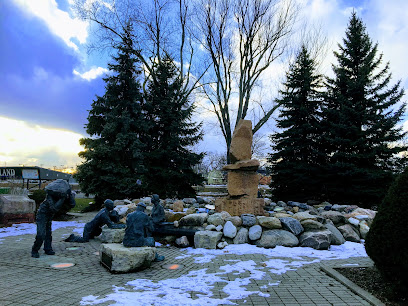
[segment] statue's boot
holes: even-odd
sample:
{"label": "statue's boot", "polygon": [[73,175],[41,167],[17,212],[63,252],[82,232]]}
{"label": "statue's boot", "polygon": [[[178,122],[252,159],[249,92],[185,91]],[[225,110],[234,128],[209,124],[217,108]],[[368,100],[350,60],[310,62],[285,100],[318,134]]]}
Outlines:
{"label": "statue's boot", "polygon": [[71,235],[63,241],[68,242],[77,242],[82,243],[87,242],[83,237],[77,236],[73,234],[71,234]]}
{"label": "statue's boot", "polygon": [[35,258],[39,258],[40,256],[38,252],[36,252],[32,251],[31,253],[31,257]]}
{"label": "statue's boot", "polygon": [[166,258],[162,255],[158,255],[158,253],[156,253],[155,256],[154,262],[159,262],[164,260]]}
{"label": "statue's boot", "polygon": [[45,254],[50,255],[55,255],[55,250],[54,252],[51,248],[51,250],[45,250]]}

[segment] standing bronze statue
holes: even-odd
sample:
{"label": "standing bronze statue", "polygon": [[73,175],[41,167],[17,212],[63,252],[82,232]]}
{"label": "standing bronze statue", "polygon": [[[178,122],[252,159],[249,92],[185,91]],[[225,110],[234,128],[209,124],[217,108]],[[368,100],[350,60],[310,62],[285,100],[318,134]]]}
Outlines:
{"label": "standing bronze statue", "polygon": [[52,248],[52,220],[55,214],[62,209],[64,205],[69,205],[72,209],[75,205],[75,192],[72,192],[70,187],[67,181],[60,179],[58,179],[45,187],[46,194],[46,198],[41,204],[37,212],[36,218],[37,232],[34,244],[30,255],[35,258],[39,258],[39,250],[44,242],[44,250],[46,255],[54,255],[55,253]]}
{"label": "standing bronze statue", "polygon": [[[140,201],[135,212],[131,213],[127,216],[126,227],[123,243],[124,247],[140,247],[144,246],[153,247],[155,246],[155,240],[151,235],[154,229],[153,223],[151,219],[145,212],[146,205]],[[160,261],[164,260],[164,256],[159,255],[156,253],[155,261]]]}
{"label": "standing bronze statue", "polygon": [[89,239],[93,239],[94,237],[99,236],[102,232],[102,226],[106,225],[110,228],[114,229],[125,228],[125,224],[116,224],[119,220],[119,216],[118,212],[114,210],[114,202],[108,198],[104,203],[105,207],[99,211],[97,215],[91,221],[86,224],[84,228],[82,237],[72,234],[64,240],[67,242],[78,242],[80,243],[89,242]]}
{"label": "standing bronze statue", "polygon": [[165,221],[165,212],[163,207],[160,203],[160,200],[159,195],[155,194],[153,194],[151,202],[154,204],[151,214],[152,221],[155,227],[157,227],[157,225]]}

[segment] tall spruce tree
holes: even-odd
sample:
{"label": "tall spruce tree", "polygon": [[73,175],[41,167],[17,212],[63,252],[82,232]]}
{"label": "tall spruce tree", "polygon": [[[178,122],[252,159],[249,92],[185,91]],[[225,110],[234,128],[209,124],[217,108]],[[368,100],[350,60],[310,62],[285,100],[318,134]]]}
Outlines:
{"label": "tall spruce tree", "polygon": [[282,97],[279,101],[282,107],[277,125],[282,131],[271,136],[273,153],[269,154],[269,161],[271,165],[273,196],[276,200],[286,200],[304,201],[318,197],[320,192],[319,176],[320,166],[324,160],[324,156],[321,152],[319,140],[320,130],[319,122],[320,118],[321,93],[319,92],[321,76],[316,73],[315,64],[306,47],[302,46],[296,60],[290,67],[285,85],[285,89],[281,91]]}
{"label": "tall spruce tree", "polygon": [[192,186],[201,184],[203,180],[202,176],[194,171],[194,166],[201,162],[203,155],[192,152],[191,147],[202,139],[201,124],[197,124],[191,121],[194,108],[182,93],[183,81],[177,73],[173,61],[169,56],[165,56],[154,66],[154,75],[149,82],[145,96],[145,106],[148,132],[144,141],[147,145],[145,160],[145,166],[148,170],[145,176],[146,189],[151,193],[156,193],[162,196],[171,197],[180,197],[193,196],[195,192]]}
{"label": "tall spruce tree", "polygon": [[391,76],[388,63],[382,68],[382,54],[378,55],[378,44],[373,44],[361,19],[353,11],[342,46],[339,44],[340,52],[334,52],[339,64],[333,65],[334,77],[327,80],[328,89],[325,101],[323,125],[326,131],[324,136],[327,149],[329,153],[329,161],[324,172],[328,198],[333,201],[359,203],[363,205],[371,205],[380,203],[393,178],[393,173],[398,167],[402,167],[406,159],[396,158],[397,154],[407,149],[399,143],[405,135],[397,125],[403,115],[406,105],[400,101],[404,93],[398,81],[395,85],[390,85]]}
{"label": "tall spruce tree", "polygon": [[105,198],[130,198],[139,196],[141,191],[139,181],[144,170],[143,163],[143,152],[144,146],[140,139],[145,132],[144,118],[142,112],[142,100],[141,87],[138,81],[138,77],[140,73],[139,63],[135,56],[135,52],[130,34],[132,25],[128,25],[121,42],[117,47],[117,55],[113,57],[114,62],[108,65],[110,72],[108,76],[104,78],[106,91],[102,97],[97,96],[96,100],[92,103],[92,108],[89,113],[86,129],[91,138],[81,138],[80,143],[86,149],[78,154],[85,160],[78,168],[75,176],[84,192],[95,194],[97,200],[101,201]]}

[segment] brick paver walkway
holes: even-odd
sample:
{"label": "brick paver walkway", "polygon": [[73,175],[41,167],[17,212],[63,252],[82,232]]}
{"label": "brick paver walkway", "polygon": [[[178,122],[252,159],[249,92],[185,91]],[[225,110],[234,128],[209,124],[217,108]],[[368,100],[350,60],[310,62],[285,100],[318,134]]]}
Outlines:
{"label": "brick paver walkway", "polygon": [[[91,295],[97,296],[102,298],[114,292],[112,286],[130,287],[125,283],[137,279],[148,279],[155,281],[178,278],[192,271],[207,268],[207,273],[213,273],[220,272],[219,267],[230,263],[235,260],[253,260],[261,268],[264,261],[271,259],[262,254],[248,255],[224,254],[217,257],[209,263],[196,263],[194,256],[181,256],[187,252],[174,247],[158,248],[158,252],[166,257],[165,262],[153,263],[151,268],[138,272],[123,274],[112,274],[100,265],[98,253],[100,242],[97,238],[86,244],[66,243],[61,240],[73,230],[69,227],[59,229],[53,232],[53,245],[56,255],[48,256],[40,252],[41,258],[35,259],[30,257],[30,251],[35,235],[14,236],[2,238],[0,246],[0,305],[79,305],[82,298]],[[251,279],[249,284],[244,287],[249,291],[259,291],[269,295],[268,297],[252,294],[241,300],[230,300],[240,305],[370,305],[369,303],[332,278],[327,275],[319,268],[323,265],[332,266],[340,266],[347,264],[372,265],[370,258],[352,258],[345,260],[332,260],[306,265],[296,270],[279,275],[270,272],[270,268],[264,267],[265,276],[261,280]],[[227,282],[213,283],[212,298],[224,298],[229,296],[223,290]],[[230,281],[249,276],[244,274],[225,273],[222,277]],[[54,263],[76,263],[73,267],[58,269],[50,267]],[[173,271],[163,268],[163,264],[182,264],[182,269]],[[115,304],[114,300],[97,305],[106,305]],[[194,297],[196,293],[191,290],[190,295]],[[291,261],[291,257],[281,259]],[[92,214],[85,217],[91,218]]]}

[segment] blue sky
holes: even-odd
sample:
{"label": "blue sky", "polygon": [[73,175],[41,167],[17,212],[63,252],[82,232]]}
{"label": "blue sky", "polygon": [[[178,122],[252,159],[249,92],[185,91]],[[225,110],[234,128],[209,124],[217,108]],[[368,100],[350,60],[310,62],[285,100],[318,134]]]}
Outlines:
{"label": "blue sky", "polygon": [[[106,55],[95,52],[88,55],[86,45],[93,37],[88,23],[74,18],[70,10],[71,0],[7,0],[0,3],[0,165],[42,165],[46,167],[76,166],[80,161],[76,154],[81,150],[77,140],[86,135],[84,125],[92,102],[96,94],[101,95],[105,92],[102,77],[106,70],[108,59]],[[401,78],[403,87],[408,88],[406,53],[408,45],[408,2],[404,0],[375,0],[360,1],[356,0],[297,0],[304,5],[304,15],[313,22],[321,23],[328,36],[330,47],[323,64],[323,73],[330,73],[330,63],[334,62],[332,52],[343,37],[351,12],[354,8],[366,24],[370,37],[379,43],[379,50],[384,53],[385,60],[390,61],[393,74],[393,83]],[[220,151],[224,150],[222,138],[213,133],[207,133],[205,140],[199,148],[206,151]],[[277,70],[284,72],[286,66],[281,64]],[[272,120],[267,126],[275,126]]]}

